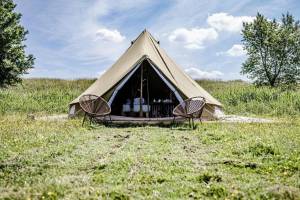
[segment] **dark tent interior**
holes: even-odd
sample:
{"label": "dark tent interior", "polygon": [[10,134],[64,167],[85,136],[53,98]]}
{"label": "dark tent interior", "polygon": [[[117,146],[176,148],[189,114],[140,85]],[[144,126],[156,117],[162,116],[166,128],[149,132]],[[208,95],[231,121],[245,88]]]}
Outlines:
{"label": "dark tent interior", "polygon": [[111,106],[112,110],[112,115],[128,116],[135,117],[168,117],[172,116],[172,110],[179,102],[173,92],[152,67],[148,61],[144,60],[142,64],[139,67],[118,92],[115,97],[113,101]]}

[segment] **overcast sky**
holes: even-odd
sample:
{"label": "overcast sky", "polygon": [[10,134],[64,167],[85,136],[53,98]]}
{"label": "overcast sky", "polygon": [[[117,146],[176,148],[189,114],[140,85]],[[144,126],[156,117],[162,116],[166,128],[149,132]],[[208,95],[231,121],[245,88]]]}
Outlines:
{"label": "overcast sky", "polygon": [[113,64],[116,60],[126,49],[130,44],[145,28],[149,30],[171,57],[188,73],[194,78],[228,79],[245,79],[240,73],[241,65],[246,58],[245,53],[241,45],[241,36],[240,32],[243,21],[252,21],[257,12],[260,12],[269,18],[280,18],[282,13],[290,12],[298,19],[300,19],[300,1],[296,0],[191,0],[114,0],[16,0],[17,10],[23,14],[22,23],[29,31],[27,38],[27,52],[32,54],[36,57],[35,68],[25,77],[48,77],[74,79],[79,78],[93,78],[97,77]]}

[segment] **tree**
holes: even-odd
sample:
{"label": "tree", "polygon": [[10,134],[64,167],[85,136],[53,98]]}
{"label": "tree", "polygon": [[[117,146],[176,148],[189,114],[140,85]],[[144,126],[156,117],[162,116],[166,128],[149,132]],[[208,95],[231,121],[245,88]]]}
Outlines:
{"label": "tree", "polygon": [[23,44],[26,39],[25,36],[29,33],[20,24],[21,14],[14,11],[16,4],[11,0],[0,0],[0,87],[6,87],[17,83],[22,81],[21,76],[22,75],[27,73],[28,69],[32,68],[34,63],[34,57],[31,55],[26,56],[25,50],[26,46]]}
{"label": "tree", "polygon": [[295,21],[293,16],[288,13],[282,16],[280,24],[275,19],[269,20],[258,12],[255,21],[248,23],[244,23],[242,32],[243,40],[242,40],[244,47],[247,52],[248,58],[243,64],[241,73],[247,75],[250,79],[254,80],[254,83],[258,85],[269,85],[273,87],[283,84],[288,84],[288,85],[297,83],[300,79],[300,30],[299,21]]}

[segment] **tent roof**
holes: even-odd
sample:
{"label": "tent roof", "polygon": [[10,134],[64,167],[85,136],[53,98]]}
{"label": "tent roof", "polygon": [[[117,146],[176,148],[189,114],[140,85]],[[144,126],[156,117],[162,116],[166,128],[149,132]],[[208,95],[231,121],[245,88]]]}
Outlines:
{"label": "tent roof", "polygon": [[183,94],[188,98],[196,96],[201,96],[207,99],[207,103],[219,106],[222,106],[220,102],[213,97],[183,71],[166,53],[159,45],[159,44],[147,30],[144,30],[137,38],[133,43],[117,61],[98,79],[85,91],[78,97],[71,102],[70,104],[78,103],[80,96],[86,94],[92,94],[100,96],[104,95],[108,91],[112,88],[130,72],[138,63],[147,58],[153,62],[153,63],[172,84]]}

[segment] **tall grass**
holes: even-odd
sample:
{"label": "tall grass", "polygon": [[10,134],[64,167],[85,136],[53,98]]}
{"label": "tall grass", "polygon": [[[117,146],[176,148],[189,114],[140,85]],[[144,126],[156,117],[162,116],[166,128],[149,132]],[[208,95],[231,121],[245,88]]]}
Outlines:
{"label": "tall grass", "polygon": [[298,88],[291,90],[285,90],[281,88],[257,87],[248,83],[241,81],[229,81],[225,82],[221,81],[201,80],[197,82],[209,92],[223,104],[225,112],[228,114],[253,115],[274,116],[300,116],[300,89]]}
{"label": "tall grass", "polygon": [[[300,89],[290,90],[283,90],[279,88],[259,87],[259,88],[247,83],[240,81],[221,81],[201,80],[197,82],[222,103],[227,114],[250,115],[275,116],[300,116]],[[0,114],[11,113],[45,113],[49,114],[58,113],[67,113],[69,103],[80,94],[95,81],[83,79],[79,80],[40,79],[25,79],[22,85],[0,90]]]}
{"label": "tall grass", "polygon": [[20,85],[6,89],[0,90],[0,114],[9,113],[67,113],[69,103],[86,89],[94,80],[71,80],[49,79],[25,79],[22,85]]}

